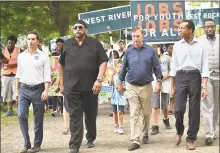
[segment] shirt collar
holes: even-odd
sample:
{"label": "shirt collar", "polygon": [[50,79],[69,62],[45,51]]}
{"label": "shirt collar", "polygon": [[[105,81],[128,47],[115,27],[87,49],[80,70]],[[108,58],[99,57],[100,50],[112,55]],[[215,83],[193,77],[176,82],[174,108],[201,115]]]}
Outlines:
{"label": "shirt collar", "polygon": [[[147,47],[148,46],[144,43],[142,47],[139,49],[144,48],[146,49]],[[136,50],[138,49],[133,46],[135,45],[132,45],[132,50],[136,49]]]}
{"label": "shirt collar", "polygon": [[[82,44],[88,44],[88,36],[86,36]],[[77,40],[76,40],[74,36],[73,40],[73,44],[78,44]]]}
{"label": "shirt collar", "polygon": [[[191,40],[190,44],[194,42],[198,42],[198,37],[197,39],[194,35],[192,42]],[[188,43],[183,39],[179,41],[181,41],[181,43]]]}
{"label": "shirt collar", "polygon": [[[38,54],[43,51],[40,50],[38,49],[32,54],[36,54],[36,53]],[[25,51],[27,53],[29,53],[27,48]]]}

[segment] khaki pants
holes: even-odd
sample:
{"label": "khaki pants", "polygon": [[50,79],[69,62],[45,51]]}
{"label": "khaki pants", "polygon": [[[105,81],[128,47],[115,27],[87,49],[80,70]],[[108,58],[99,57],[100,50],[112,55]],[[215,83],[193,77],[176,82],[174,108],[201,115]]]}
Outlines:
{"label": "khaki pants", "polygon": [[149,123],[150,121],[151,107],[152,89],[152,85],[151,83],[144,86],[138,86],[127,83],[126,84],[126,94],[128,101],[130,105],[130,123],[131,133],[130,140],[134,143],[140,144],[140,139],[139,141],[140,133],[140,127],[138,127],[138,124],[141,120],[141,126],[143,126],[142,131],[143,136],[148,136]]}
{"label": "khaki pants", "polygon": [[206,99],[201,101],[201,112],[203,116],[205,129],[205,137],[208,138],[214,138],[216,134],[216,128],[219,121],[219,83],[220,81],[218,80],[209,79],[207,85],[207,87],[208,95]]}
{"label": "khaki pants", "polygon": [[2,88],[1,95],[3,98],[3,102],[13,102],[11,101],[16,100],[15,95],[15,76],[2,76]]}

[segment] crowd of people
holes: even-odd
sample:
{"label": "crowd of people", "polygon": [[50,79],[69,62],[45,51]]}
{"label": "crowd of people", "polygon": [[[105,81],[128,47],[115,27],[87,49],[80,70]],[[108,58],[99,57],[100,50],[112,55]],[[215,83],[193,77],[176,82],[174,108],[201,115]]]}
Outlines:
{"label": "crowd of people", "polygon": [[[59,86],[58,91],[64,96],[48,96],[48,92],[51,81],[51,77],[50,58],[41,48],[42,41],[37,33],[33,31],[27,33],[27,40],[28,48],[24,51],[15,46],[18,38],[10,35],[7,39],[8,46],[2,50],[1,57],[1,82],[2,86],[1,91],[3,102],[8,104],[8,110],[5,116],[10,116],[14,115],[12,107],[16,100],[18,107],[18,117],[21,131],[24,138],[24,145],[19,153],[26,153],[29,149],[32,153],[40,151],[43,138],[43,120],[45,110],[51,109],[51,116],[55,117],[58,111],[64,116],[64,130],[63,134],[72,134],[69,143],[70,153],[78,153],[82,142],[84,130],[83,123],[83,113],[84,117],[86,129],[87,148],[93,148],[96,137],[96,122],[98,107],[98,95],[101,90],[107,63],[112,59],[114,70],[109,81],[109,86],[113,87],[111,100],[113,120],[113,132],[123,134],[123,122],[125,106],[128,106],[130,117],[130,139],[131,143],[128,147],[129,152],[140,148],[140,143],[149,144],[149,134],[154,135],[159,134],[159,110],[161,109],[163,113],[163,122],[166,128],[170,130],[169,114],[175,116],[176,122],[175,121],[176,132],[174,143],[179,146],[184,130],[184,126],[183,122],[186,109],[186,103],[189,102],[188,128],[186,140],[186,145],[189,150],[197,149],[195,143],[200,125],[200,112],[204,120],[205,136],[205,145],[212,145],[217,136],[217,125],[219,121],[219,35],[215,33],[216,25],[214,19],[206,19],[203,23],[205,34],[197,39],[194,35],[195,25],[191,20],[183,20],[179,27],[178,31],[182,39],[174,44],[148,45],[144,42],[144,34],[142,28],[136,27],[132,29],[132,44],[125,48],[124,41],[119,41],[119,50],[105,50],[100,42],[94,38],[87,36],[87,26],[85,22],[81,20],[75,21],[73,28],[74,37],[64,41],[58,37],[56,44],[56,51],[49,56],[59,56]],[[31,145],[28,130],[28,113],[30,104],[33,104],[35,138],[33,148]],[[149,127],[152,116],[152,130],[150,134]],[[139,121],[142,123],[141,134],[138,125]]]}

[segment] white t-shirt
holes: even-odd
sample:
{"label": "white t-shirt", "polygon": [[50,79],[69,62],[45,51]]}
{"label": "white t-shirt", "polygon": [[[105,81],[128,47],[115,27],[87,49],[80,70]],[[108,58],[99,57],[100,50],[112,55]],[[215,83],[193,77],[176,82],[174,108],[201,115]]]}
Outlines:
{"label": "white t-shirt", "polygon": [[[169,74],[170,70],[171,63],[171,59],[170,56],[169,56],[165,54],[164,54],[160,57],[159,61],[161,66],[162,74],[164,76],[168,74]],[[170,79],[165,79],[167,80],[162,81],[161,92],[164,93],[170,93],[170,87],[171,89],[170,83]],[[154,81],[152,82],[153,90],[154,91],[155,91],[156,81],[156,77],[153,73]]]}
{"label": "white t-shirt", "polygon": [[122,51],[118,50],[119,56],[120,58],[124,52],[125,51]]}

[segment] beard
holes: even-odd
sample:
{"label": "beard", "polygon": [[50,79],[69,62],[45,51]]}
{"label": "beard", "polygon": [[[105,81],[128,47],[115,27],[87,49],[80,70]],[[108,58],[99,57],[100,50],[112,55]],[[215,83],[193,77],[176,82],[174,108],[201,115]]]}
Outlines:
{"label": "beard", "polygon": [[76,33],[75,36],[77,38],[82,38],[86,35],[81,33],[80,33]]}
{"label": "beard", "polygon": [[215,34],[213,33],[207,33],[207,36],[212,39],[214,38]]}

